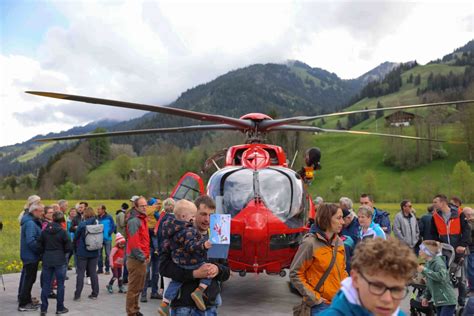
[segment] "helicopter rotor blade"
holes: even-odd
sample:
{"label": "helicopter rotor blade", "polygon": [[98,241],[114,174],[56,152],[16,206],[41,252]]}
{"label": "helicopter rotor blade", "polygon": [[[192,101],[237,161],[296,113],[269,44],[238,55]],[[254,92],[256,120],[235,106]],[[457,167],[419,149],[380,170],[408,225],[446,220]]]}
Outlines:
{"label": "helicopter rotor blade", "polygon": [[46,138],[37,139],[34,141],[43,142],[55,141],[64,140],[70,140],[85,139],[103,137],[123,136],[134,135],[148,134],[155,133],[165,133],[186,132],[199,131],[222,130],[233,130],[240,131],[241,129],[237,127],[231,125],[223,124],[216,124],[214,125],[200,125],[180,127],[161,128],[136,130],[122,131],[113,132],[95,133],[77,135],[65,136]]}
{"label": "helicopter rotor blade", "polygon": [[342,133],[360,135],[369,135],[385,137],[405,139],[426,141],[441,142],[448,142],[444,140],[434,139],[404,135],[390,134],[371,132],[361,131],[345,130],[325,129],[317,127],[308,126],[288,125],[284,125],[276,127],[267,132],[276,131],[296,131],[315,132]]}
{"label": "helicopter rotor blade", "polygon": [[118,101],[114,100],[90,97],[51,92],[31,91],[25,91],[26,93],[45,97],[89,103],[107,105],[117,107],[140,110],[174,115],[204,121],[231,125],[239,128],[245,130],[253,127],[253,123],[249,121],[230,117],[221,115],[209,114],[188,110],[170,107],[158,106],[128,102]]}
{"label": "helicopter rotor blade", "polygon": [[273,120],[263,121],[260,123],[259,128],[262,131],[266,131],[275,127],[283,125],[315,120],[315,119],[347,115],[361,113],[368,113],[382,111],[409,109],[449,105],[472,103],[474,102],[474,100],[462,100],[460,101],[456,101],[442,102],[419,104],[409,105],[405,105],[390,107],[359,110],[341,112],[337,112],[312,116],[300,116],[289,118],[277,119]]}

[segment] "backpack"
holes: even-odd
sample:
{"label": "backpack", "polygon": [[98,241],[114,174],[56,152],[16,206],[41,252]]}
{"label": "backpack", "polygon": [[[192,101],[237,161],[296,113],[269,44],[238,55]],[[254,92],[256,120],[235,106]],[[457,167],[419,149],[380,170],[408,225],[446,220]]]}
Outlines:
{"label": "backpack", "polygon": [[89,251],[93,251],[101,249],[103,245],[103,234],[104,228],[103,224],[99,224],[97,220],[96,219],[96,224],[90,225],[86,225],[85,234],[85,241],[86,249]]}

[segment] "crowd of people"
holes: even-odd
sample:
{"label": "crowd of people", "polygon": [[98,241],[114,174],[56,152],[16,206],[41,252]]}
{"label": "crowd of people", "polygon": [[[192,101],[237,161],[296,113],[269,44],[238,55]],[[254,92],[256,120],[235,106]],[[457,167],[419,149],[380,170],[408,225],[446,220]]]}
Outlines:
{"label": "crowd of people", "polygon": [[[29,197],[19,219],[21,226],[21,244],[20,253],[23,264],[18,291],[18,311],[34,311],[40,309],[41,315],[46,315],[50,299],[56,299],[56,314],[68,313],[68,308],[64,304],[64,284],[68,277],[68,270],[75,269],[76,284],[73,301],[81,300],[85,282],[91,287],[90,300],[97,300],[100,290],[98,274],[111,275],[105,287],[109,295],[115,293],[114,285],[117,280],[117,294],[126,296],[126,315],[142,315],[139,304],[152,299],[162,299],[157,311],[158,315],[217,315],[217,307],[223,302],[220,295],[221,283],[229,279],[230,271],[225,259],[207,259],[207,250],[213,246],[209,241],[210,215],[216,210],[215,202],[207,195],[200,196],[193,202],[182,200],[176,202],[170,198],[163,200],[134,196],[130,199],[131,207],[125,202],[113,217],[104,204],[92,209],[85,200],[70,208],[66,200],[60,200],[56,204],[44,206],[39,196],[34,195]],[[399,304],[409,293],[408,285],[418,273],[426,289],[418,298],[423,307],[433,306],[439,315],[453,315],[457,307],[464,308],[465,315],[473,315],[474,297],[466,304],[468,293],[474,290],[474,209],[464,206],[459,198],[437,194],[424,215],[417,213],[409,200],[403,200],[392,224],[389,213],[376,207],[371,195],[361,194],[357,210],[350,198],[342,197],[338,204],[326,203],[320,198],[315,199],[316,218],[309,222],[309,233],[305,235],[291,264],[290,271],[290,282],[303,298],[302,303],[295,307],[295,315],[402,315]],[[454,255],[453,263],[464,268],[452,272],[442,251],[444,244],[452,248]],[[40,262],[42,267],[40,280],[41,290],[41,301],[31,296]]]}
{"label": "crowd of people", "polygon": [[[92,287],[87,299],[98,300],[100,289],[98,274],[111,275],[110,281],[105,286],[109,295],[114,293],[114,285],[117,280],[117,293],[126,296],[126,315],[142,315],[139,304],[149,301],[147,291],[151,289],[150,299],[163,299],[157,312],[161,315],[217,315],[217,307],[221,302],[220,293],[221,283],[229,279],[230,271],[225,259],[207,259],[207,250],[212,246],[209,240],[210,215],[215,211],[215,202],[207,195],[200,196],[193,203],[186,200],[175,201],[170,198],[163,201],[155,198],[146,199],[142,196],[134,196],[130,199],[131,207],[125,202],[115,214],[115,218],[108,213],[106,205],[100,205],[94,210],[85,200],[70,208],[66,199],[49,206],[45,206],[37,194],[29,197],[19,217],[21,228],[20,254],[23,265],[18,290],[18,311],[40,311],[41,315],[47,315],[50,299],[56,299],[56,314],[63,314],[69,311],[64,304],[64,283],[68,280],[67,271],[75,269],[76,283],[73,300],[81,301],[85,282]],[[41,301],[31,295],[40,263],[42,268],[40,277]]]}
{"label": "crowd of people", "polygon": [[[401,200],[400,211],[395,215],[392,226],[389,213],[377,208],[372,197],[363,193],[359,199],[360,207],[355,210],[351,199],[342,196],[338,204],[325,203],[321,197],[315,198],[316,218],[310,224],[310,233],[305,236],[294,258],[290,268],[291,285],[303,296],[302,304],[295,306],[295,315],[404,315],[400,310],[401,301],[409,294],[409,284],[416,285],[419,281],[424,290],[411,303],[415,309],[417,300],[422,308],[436,310],[437,315],[474,315],[474,212],[471,207],[463,207],[461,199],[454,197],[449,199],[443,194],[437,194],[422,216],[415,211],[410,200]],[[469,293],[473,294],[467,303]],[[443,249],[449,250],[447,255]]]}

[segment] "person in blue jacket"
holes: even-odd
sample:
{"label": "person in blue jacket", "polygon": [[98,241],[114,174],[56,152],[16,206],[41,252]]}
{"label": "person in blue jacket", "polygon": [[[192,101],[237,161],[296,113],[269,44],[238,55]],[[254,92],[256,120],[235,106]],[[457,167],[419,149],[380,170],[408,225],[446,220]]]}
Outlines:
{"label": "person in blue jacket", "polygon": [[[115,230],[115,223],[112,216],[107,213],[105,205],[100,205],[97,209],[98,219],[100,224],[103,224],[104,228],[103,235],[103,246],[99,253],[98,269],[97,273],[99,274],[104,273],[104,259],[105,261],[105,273],[106,275],[110,274],[110,265],[109,260],[110,254],[112,247],[112,234]],[[105,259],[103,254],[105,250]]]}
{"label": "person in blue jacket", "polygon": [[19,297],[18,311],[34,311],[40,307],[33,304],[31,294],[32,288],[36,280],[38,267],[40,259],[40,252],[37,243],[42,231],[40,219],[44,211],[44,205],[39,203],[30,205],[29,212],[21,218],[20,256],[23,263],[24,276],[23,277]]}
{"label": "person in blue jacket", "polygon": [[417,258],[412,250],[395,238],[384,239],[380,238],[362,240],[356,248],[352,261],[352,267],[350,276],[342,281],[341,289],[336,295],[329,308],[320,313],[321,316],[400,316],[405,315],[400,309],[401,301],[410,293],[407,284],[417,270]]}

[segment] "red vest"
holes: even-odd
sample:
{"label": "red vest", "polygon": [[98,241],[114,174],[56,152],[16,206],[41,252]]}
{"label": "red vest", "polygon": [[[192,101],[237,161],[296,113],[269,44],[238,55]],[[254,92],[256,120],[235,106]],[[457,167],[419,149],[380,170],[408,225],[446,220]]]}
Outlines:
{"label": "red vest", "polygon": [[441,236],[454,235],[460,235],[461,233],[461,227],[460,214],[458,210],[458,216],[454,218],[450,218],[448,222],[448,224],[446,224],[443,217],[436,212],[434,212],[433,219],[439,235]]}

